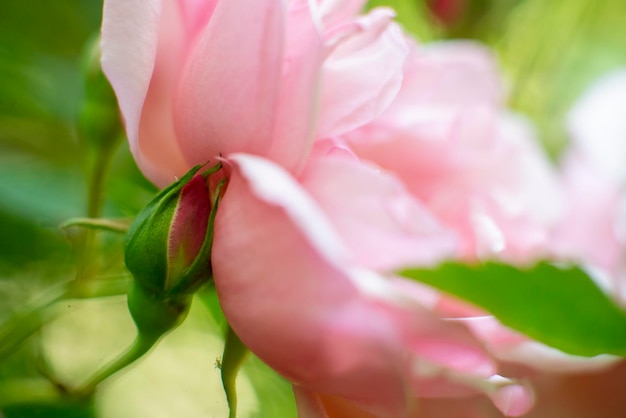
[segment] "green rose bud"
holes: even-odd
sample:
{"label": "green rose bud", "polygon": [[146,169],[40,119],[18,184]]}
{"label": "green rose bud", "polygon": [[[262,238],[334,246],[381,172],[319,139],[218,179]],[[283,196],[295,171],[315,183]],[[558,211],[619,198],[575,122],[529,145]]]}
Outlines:
{"label": "green rose bud", "polygon": [[211,278],[210,254],[213,231],[213,222],[220,186],[212,192],[207,184],[208,176],[215,173],[220,169],[218,165],[199,175],[200,166],[195,167],[179,180],[165,189],[139,214],[130,228],[125,246],[125,261],[137,284],[151,291],[162,298],[192,293]]}
{"label": "green rose bud", "polygon": [[128,299],[129,309],[140,333],[155,340],[182,322],[188,312],[192,294],[212,277],[210,257],[213,237],[213,227],[222,181],[212,190],[209,184],[217,184],[211,176],[219,172],[221,168],[219,164],[201,173],[202,165],[194,167],[179,180],[160,192],[139,214],[129,229],[125,246],[125,259],[128,270],[133,274],[134,284]]}

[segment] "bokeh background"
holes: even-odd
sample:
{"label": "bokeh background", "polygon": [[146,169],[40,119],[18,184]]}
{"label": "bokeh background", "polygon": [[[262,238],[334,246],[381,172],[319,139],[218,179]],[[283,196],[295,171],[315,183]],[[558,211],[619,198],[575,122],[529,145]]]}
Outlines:
{"label": "bokeh background", "polygon": [[[103,6],[101,0],[52,0],[28,1],[0,0],[0,417],[104,417],[108,418],[223,417],[228,416],[216,362],[222,351],[224,322],[211,289],[206,289],[194,304],[189,320],[170,335],[139,365],[103,384],[94,399],[79,402],[61,396],[54,384],[78,385],[98,367],[124,349],[134,336],[132,322],[126,311],[124,292],[129,278],[123,266],[123,235],[107,232],[93,234],[77,227],[59,228],[67,219],[89,215],[132,219],[157,190],[142,177],[130,157],[111,94],[93,59]],[[468,37],[491,45],[502,69],[509,94],[509,106],[529,117],[536,125],[542,142],[555,163],[568,140],[563,118],[571,104],[594,79],[626,64],[626,1],[620,0],[374,0],[369,6],[387,5],[396,8],[399,21],[423,43]],[[290,386],[254,357],[249,358],[239,379],[241,417],[296,417]],[[67,284],[79,276],[87,285],[67,299]]]}

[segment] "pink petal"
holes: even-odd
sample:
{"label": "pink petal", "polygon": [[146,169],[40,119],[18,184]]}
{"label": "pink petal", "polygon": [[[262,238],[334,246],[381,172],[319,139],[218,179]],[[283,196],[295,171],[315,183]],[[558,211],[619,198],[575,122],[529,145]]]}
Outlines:
{"label": "pink petal", "polygon": [[202,31],[207,24],[219,0],[178,0],[179,6],[180,7],[185,24],[184,25],[188,33],[188,38],[192,39]]}
{"label": "pink petal", "polygon": [[398,26],[391,22],[394,13],[387,9],[377,9],[355,22],[334,30],[333,35],[340,38],[338,42],[324,64],[321,99],[321,110],[318,135],[321,138],[335,136],[367,123],[382,112],[396,96],[402,81],[402,67],[408,51],[405,41]]}
{"label": "pink petal", "polygon": [[460,112],[474,111],[481,108],[493,108],[501,103],[503,94],[498,69],[489,50],[477,43],[466,41],[456,41],[432,43],[428,45],[416,45],[409,41],[410,52],[405,64],[403,84],[397,97],[388,109],[380,117],[377,123],[388,124],[399,127],[422,127],[445,124],[450,124],[458,117]]}
{"label": "pink petal", "polygon": [[319,4],[319,12],[325,27],[330,27],[353,20],[356,15],[362,10],[367,2],[366,0],[316,0]]}
{"label": "pink petal", "polygon": [[176,95],[174,111],[175,124],[181,149],[191,164],[201,163],[232,152],[241,151],[265,155],[270,149],[278,100],[284,48],[285,12],[283,2],[272,0],[229,0],[218,3],[205,30],[201,33],[184,69]]}
{"label": "pink petal", "polygon": [[302,166],[311,148],[315,133],[315,123],[319,104],[318,92],[320,80],[320,70],[323,58],[323,41],[319,29],[314,21],[308,0],[294,0],[290,5],[287,23],[286,42],[279,101],[276,116],[272,145],[268,155],[270,159],[278,162],[292,172],[297,172]]}
{"label": "pink petal", "polygon": [[176,4],[167,2],[164,6],[166,12],[162,14],[162,2],[155,0],[143,2],[133,2],[113,0],[105,2],[103,14],[102,37],[102,66],[116,93],[124,120],[131,151],[139,166],[147,177],[159,185],[164,185],[173,181],[175,175],[184,173],[187,167],[176,144],[171,123],[171,90],[176,71],[170,63],[176,63],[181,51],[176,49],[181,41]]}
{"label": "pink petal", "polygon": [[119,2],[115,1],[105,3],[102,32],[103,68],[115,89],[125,122],[131,151],[141,170],[148,178],[160,186],[165,186],[187,171],[189,167],[179,148],[173,124],[173,105],[174,91],[188,49],[199,26],[205,23],[210,17],[215,1],[206,1],[201,4],[194,0],[169,1],[164,3],[157,1],[144,2],[139,6],[131,2]]}
{"label": "pink petal", "polygon": [[129,138],[131,143],[131,148],[135,149],[138,133],[141,112],[153,71],[156,57],[162,2],[158,0],[151,0],[140,2],[131,2],[123,0],[111,0],[104,3],[101,46],[102,52],[102,66],[116,93],[125,120]]}
{"label": "pink petal", "polygon": [[336,229],[356,254],[362,265],[378,270],[396,270],[402,267],[433,264],[453,255],[456,250],[455,234],[441,226],[431,213],[408,193],[397,179],[373,166],[350,159],[340,158],[311,159],[300,181],[323,209]]}
{"label": "pink petal", "polygon": [[136,151],[134,155],[137,162],[144,175],[160,186],[165,186],[184,174],[190,167],[179,148],[174,127],[173,108],[174,92],[190,42],[180,9],[175,2],[168,1],[164,3],[161,23],[159,29],[159,41],[154,69],[148,92],[142,110]]}
{"label": "pink petal", "polygon": [[516,417],[526,414],[532,407],[534,403],[534,395],[528,388],[520,384],[506,384],[492,393],[488,393],[494,404],[506,417]]}
{"label": "pink petal", "polygon": [[458,232],[461,239],[461,255],[465,257],[501,257],[518,262],[525,262],[547,252],[551,229],[555,226],[561,212],[561,194],[554,169],[534,141],[534,137],[524,122],[512,116],[500,114],[487,108],[469,108],[457,114],[451,121],[434,119],[432,125],[422,121],[415,126],[399,126],[385,123],[375,124],[349,134],[347,140],[356,155],[374,162],[397,175],[411,192],[425,203],[445,224]]}
{"label": "pink petal", "polygon": [[[391,374],[385,375],[375,354],[382,347],[359,347],[361,329],[374,326],[367,323],[361,324],[340,323],[342,312],[359,303],[359,292],[352,279],[338,268],[342,260],[348,260],[348,253],[314,204],[284,172],[264,161],[247,156],[233,157],[236,164],[218,214],[212,257],[217,290],[225,315],[242,340],[262,359],[293,382],[323,387],[349,394],[358,389],[366,391],[370,396],[403,397],[401,379]],[[356,378],[375,371],[379,382],[363,388]],[[356,367],[363,356],[373,357],[369,367]],[[393,330],[381,329],[382,334],[393,334]],[[302,225],[305,231],[300,230],[293,224]],[[262,244],[271,238],[271,245]],[[357,381],[347,386],[346,381]]]}

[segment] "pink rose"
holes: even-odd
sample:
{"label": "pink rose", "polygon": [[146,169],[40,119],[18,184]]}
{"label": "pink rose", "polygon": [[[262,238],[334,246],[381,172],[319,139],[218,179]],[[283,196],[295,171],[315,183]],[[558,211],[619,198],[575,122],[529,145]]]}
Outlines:
{"label": "pink rose", "polygon": [[484,393],[508,415],[521,415],[532,405],[532,397],[525,387],[497,375],[497,367],[478,341],[462,323],[444,320],[428,309],[433,292],[389,273],[407,262],[429,265],[455,252],[455,236],[439,224],[419,202],[410,196],[397,179],[371,165],[340,156],[312,159],[297,180],[278,166],[258,157],[240,154],[232,157],[232,174],[216,220],[213,260],[216,287],[222,308],[232,327],[246,345],[262,359],[293,383],[301,417],[411,417],[419,410],[418,397],[453,397]]}
{"label": "pink rose", "polygon": [[[216,285],[224,312],[237,335],[261,358],[293,383],[300,413],[303,417],[417,417],[416,398],[486,395],[504,414],[521,415],[530,408],[533,398],[527,387],[498,375],[501,369],[491,357],[531,364],[550,358],[551,350],[540,345],[541,356],[531,357],[534,344],[477,311],[427,288],[393,276],[393,270],[406,265],[430,265],[447,257],[466,259],[495,257],[523,264],[545,254],[561,210],[558,178],[537,146],[526,123],[501,110],[502,95],[496,69],[485,50],[472,44],[456,43],[413,49],[406,63],[407,44],[387,9],[375,9],[366,16],[356,15],[365,1],[181,0],[171,2],[106,0],[102,35],[103,67],[118,96],[132,152],[143,173],[158,185],[168,184],[195,164],[222,157],[229,168],[229,182],[216,219],[212,259]],[[559,357],[567,369],[581,359]],[[592,368],[606,359],[591,360]]]}
{"label": "pink rose", "polygon": [[405,43],[389,9],[376,9],[366,16],[356,16],[364,1],[324,1],[230,0],[226,1],[208,0],[145,1],[105,0],[102,33],[102,66],[117,95],[124,119],[131,150],[140,168],[146,176],[160,186],[168,184],[193,166],[232,152],[246,152],[267,157],[295,173],[302,167],[318,131],[330,135],[360,126],[382,111],[395,96],[402,80],[401,67],[407,52]]}
{"label": "pink rose", "polygon": [[528,262],[545,253],[550,237],[549,230],[556,222],[560,213],[560,193],[556,171],[547,160],[536,141],[531,126],[519,117],[509,114],[502,107],[503,97],[497,69],[486,49],[476,44],[467,42],[449,42],[414,48],[405,68],[405,79],[398,97],[381,117],[369,124],[344,136],[349,148],[360,158],[372,161],[399,176],[411,192],[420,199],[449,226],[457,232],[462,245],[460,257],[467,259],[495,257],[514,262]]}
{"label": "pink rose", "polygon": [[[405,66],[405,77],[399,96],[382,115],[371,123],[333,140],[347,154],[374,163],[398,177],[407,189],[449,229],[455,232],[460,248],[455,257],[466,260],[493,258],[519,264],[531,263],[539,259],[557,257],[560,252],[554,248],[555,233],[562,228],[566,235],[574,233],[581,240],[565,241],[574,246],[578,242],[610,257],[615,246],[609,238],[607,252],[598,250],[597,242],[583,239],[608,232],[606,226],[587,235],[584,228],[607,220],[599,215],[614,211],[614,195],[606,195],[602,188],[595,188],[594,196],[604,193],[601,206],[589,203],[594,215],[577,225],[564,223],[564,206],[571,205],[571,216],[583,216],[582,205],[567,201],[557,170],[549,162],[540,148],[528,122],[503,110],[503,99],[495,65],[484,48],[468,42],[452,42],[414,48]],[[441,294],[432,305],[433,311],[467,325],[493,355],[505,364],[524,364],[531,370],[557,374],[601,370],[616,361],[611,355],[588,358],[569,355],[536,342],[501,325],[497,320],[478,309]],[[531,374],[523,373],[514,376],[529,379]],[[610,216],[610,224],[615,223],[615,216]]]}

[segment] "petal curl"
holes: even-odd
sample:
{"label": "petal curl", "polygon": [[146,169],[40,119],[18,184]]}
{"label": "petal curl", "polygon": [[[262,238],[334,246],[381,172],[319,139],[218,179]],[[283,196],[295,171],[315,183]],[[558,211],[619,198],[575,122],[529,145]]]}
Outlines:
{"label": "petal curl", "polygon": [[394,15],[389,9],[379,8],[353,22],[333,29],[331,43],[337,43],[324,64],[321,98],[321,111],[317,137],[322,138],[336,136],[367,123],[380,114],[393,100],[399,91],[403,76],[402,69],[408,50],[405,40],[398,25],[391,21]]}

